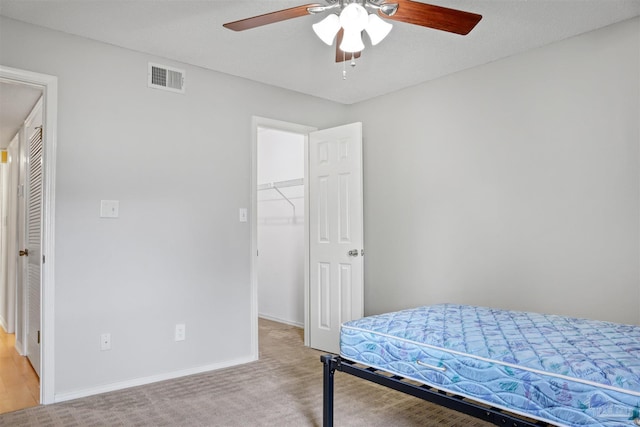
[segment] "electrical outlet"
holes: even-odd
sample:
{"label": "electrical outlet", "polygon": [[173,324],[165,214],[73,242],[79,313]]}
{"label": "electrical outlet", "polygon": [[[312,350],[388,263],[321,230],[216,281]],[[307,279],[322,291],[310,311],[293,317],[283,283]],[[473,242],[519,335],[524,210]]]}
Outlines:
{"label": "electrical outlet", "polygon": [[176,324],[175,329],[175,338],[174,336],[175,341],[184,341],[186,338],[186,325],[184,324]]}
{"label": "electrical outlet", "polygon": [[103,333],[100,338],[101,342],[101,351],[111,350],[111,337],[110,333]]}
{"label": "electrical outlet", "polygon": [[100,215],[101,218],[119,218],[119,200],[101,200]]}

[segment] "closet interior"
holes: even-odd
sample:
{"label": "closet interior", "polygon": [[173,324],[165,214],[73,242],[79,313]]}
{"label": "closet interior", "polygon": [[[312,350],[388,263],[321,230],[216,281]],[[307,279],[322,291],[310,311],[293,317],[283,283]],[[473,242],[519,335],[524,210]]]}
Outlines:
{"label": "closet interior", "polygon": [[305,135],[269,128],[259,128],[257,154],[257,199],[258,285],[258,311],[260,317],[302,327],[304,326],[304,218],[305,201],[304,172],[304,147]]}

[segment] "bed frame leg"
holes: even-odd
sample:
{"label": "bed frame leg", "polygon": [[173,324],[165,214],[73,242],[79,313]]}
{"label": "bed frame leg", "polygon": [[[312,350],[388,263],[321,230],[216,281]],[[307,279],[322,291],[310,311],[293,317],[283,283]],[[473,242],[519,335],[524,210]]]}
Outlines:
{"label": "bed frame leg", "polygon": [[324,355],[320,357],[323,364],[323,427],[333,427],[333,414],[334,392],[334,373],[339,362],[337,357],[332,355]]}

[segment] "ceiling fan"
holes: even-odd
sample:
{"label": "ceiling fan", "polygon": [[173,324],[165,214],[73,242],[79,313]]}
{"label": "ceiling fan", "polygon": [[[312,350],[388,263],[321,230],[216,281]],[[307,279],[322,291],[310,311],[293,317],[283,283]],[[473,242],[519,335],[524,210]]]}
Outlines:
{"label": "ceiling fan", "polygon": [[336,62],[339,62],[360,57],[361,52],[364,48],[361,35],[366,31],[372,44],[376,45],[390,32],[392,25],[385,20],[393,20],[463,35],[468,34],[481,19],[482,15],[411,0],[325,0],[327,4],[312,3],[272,12],[223,24],[226,28],[236,31],[243,31],[261,26],[308,15],[330,12],[323,20],[313,25],[313,29],[321,40],[330,46],[337,37],[336,50]]}

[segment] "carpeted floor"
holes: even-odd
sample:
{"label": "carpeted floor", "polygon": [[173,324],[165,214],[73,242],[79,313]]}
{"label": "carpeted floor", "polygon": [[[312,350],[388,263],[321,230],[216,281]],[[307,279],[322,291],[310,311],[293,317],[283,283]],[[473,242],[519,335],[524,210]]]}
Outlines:
{"label": "carpeted floor", "polygon": [[[260,320],[260,360],[245,365],[51,405],[37,407],[0,415],[0,425],[5,426],[233,426],[322,426],[322,364],[319,359],[322,353],[303,346],[302,329],[264,320]],[[489,424],[337,371],[335,378],[335,415],[334,422],[335,426],[448,426],[481,427]]]}

